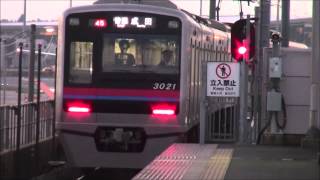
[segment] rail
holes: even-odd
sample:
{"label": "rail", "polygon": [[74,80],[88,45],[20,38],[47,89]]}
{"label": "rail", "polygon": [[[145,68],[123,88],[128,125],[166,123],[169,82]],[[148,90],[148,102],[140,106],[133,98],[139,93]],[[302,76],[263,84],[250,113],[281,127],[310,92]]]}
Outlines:
{"label": "rail", "polygon": [[[18,105],[12,106],[0,106],[0,155],[10,152],[14,151],[18,151],[23,148],[38,144],[40,142],[54,137],[55,132],[54,101],[50,100],[51,101],[44,101],[39,103],[39,105],[37,103],[29,103],[21,105],[20,111],[21,115],[20,119],[18,115],[19,109]],[[38,106],[39,106],[39,116],[37,116],[37,112]]]}

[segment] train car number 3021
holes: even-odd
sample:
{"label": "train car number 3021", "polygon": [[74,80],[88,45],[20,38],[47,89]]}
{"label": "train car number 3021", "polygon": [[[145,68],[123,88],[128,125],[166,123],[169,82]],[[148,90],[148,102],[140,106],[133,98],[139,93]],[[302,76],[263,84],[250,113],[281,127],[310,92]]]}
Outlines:
{"label": "train car number 3021", "polygon": [[153,84],[153,89],[156,90],[175,90],[176,88],[176,84],[174,83],[159,83],[157,82]]}

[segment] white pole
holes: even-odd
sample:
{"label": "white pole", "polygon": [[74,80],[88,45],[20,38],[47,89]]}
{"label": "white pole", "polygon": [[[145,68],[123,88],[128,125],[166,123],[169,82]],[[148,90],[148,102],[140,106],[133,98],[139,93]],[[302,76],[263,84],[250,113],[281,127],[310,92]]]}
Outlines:
{"label": "white pole", "polygon": [[279,17],[280,5],[280,0],[278,0],[277,3],[277,9],[276,24],[276,30],[279,31],[280,31],[280,23],[279,19],[280,21]]}
{"label": "white pole", "polygon": [[23,26],[23,31],[25,31],[26,25],[26,1],[28,0],[24,0],[24,13]]}
{"label": "white pole", "polygon": [[200,0],[200,18],[202,15],[202,0]]}

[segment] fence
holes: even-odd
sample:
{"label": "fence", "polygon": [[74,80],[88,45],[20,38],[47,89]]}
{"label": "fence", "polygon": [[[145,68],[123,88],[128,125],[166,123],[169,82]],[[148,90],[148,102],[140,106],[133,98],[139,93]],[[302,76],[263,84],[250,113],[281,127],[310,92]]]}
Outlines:
{"label": "fence", "polygon": [[220,98],[212,97],[210,98],[209,99],[209,106],[207,110],[206,129],[207,135],[206,140],[209,142],[232,142],[236,141],[237,130],[238,124],[237,124],[239,117],[239,102],[238,98]]}
{"label": "fence", "polygon": [[19,111],[18,106],[0,106],[0,155],[8,152],[21,150],[19,149],[30,146],[53,137],[55,133],[54,103],[54,101],[45,101],[39,103],[39,116],[37,116],[37,104],[35,103],[22,104],[20,109],[21,117],[19,120],[18,116]]}

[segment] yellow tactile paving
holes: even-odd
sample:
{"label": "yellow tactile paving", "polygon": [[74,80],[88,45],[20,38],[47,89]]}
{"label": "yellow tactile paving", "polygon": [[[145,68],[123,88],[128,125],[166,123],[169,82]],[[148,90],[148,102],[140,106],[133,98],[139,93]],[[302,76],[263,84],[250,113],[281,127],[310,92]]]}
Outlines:
{"label": "yellow tactile paving", "polygon": [[211,157],[208,163],[208,165],[205,171],[202,175],[200,179],[205,180],[223,180],[230,163],[232,158],[233,150],[234,149],[217,149],[216,153]]}
{"label": "yellow tactile paving", "polygon": [[196,179],[211,180],[218,180],[223,179],[229,166],[232,157],[233,149],[217,149],[217,145],[209,144],[204,145],[196,144],[174,144],[166,150],[156,158],[138,174],[132,179],[137,180],[192,180]]}

